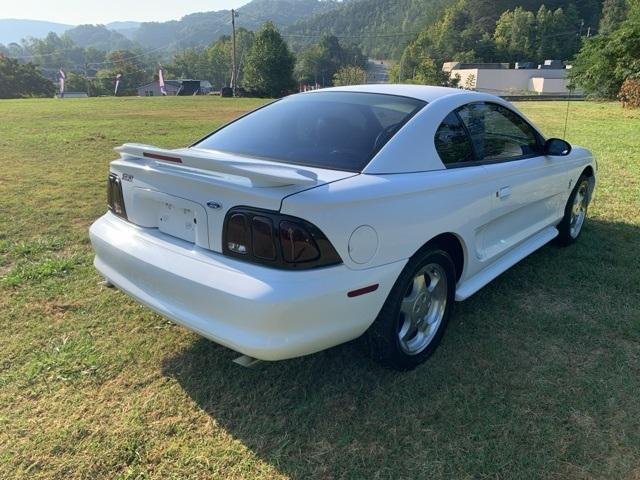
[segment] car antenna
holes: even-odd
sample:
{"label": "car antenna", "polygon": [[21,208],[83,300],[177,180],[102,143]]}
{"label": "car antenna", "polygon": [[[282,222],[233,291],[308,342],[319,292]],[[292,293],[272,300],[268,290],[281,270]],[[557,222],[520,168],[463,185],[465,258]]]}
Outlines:
{"label": "car antenna", "polygon": [[566,140],[566,135],[568,120],[570,103],[571,103],[573,89],[571,85],[568,88],[569,92],[569,96],[567,100],[567,104],[565,118],[564,130],[562,138]]}

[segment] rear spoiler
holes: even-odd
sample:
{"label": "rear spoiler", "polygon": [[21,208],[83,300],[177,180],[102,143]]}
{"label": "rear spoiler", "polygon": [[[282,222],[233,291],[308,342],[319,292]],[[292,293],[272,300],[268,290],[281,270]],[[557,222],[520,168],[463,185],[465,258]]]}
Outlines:
{"label": "rear spoiler", "polygon": [[183,164],[188,167],[244,177],[249,179],[254,187],[273,187],[289,185],[317,185],[317,175],[313,172],[292,166],[253,161],[221,152],[217,152],[191,149],[169,150],[149,145],[128,143],[113,149],[120,153],[122,158],[131,157],[149,159],[177,164]]}

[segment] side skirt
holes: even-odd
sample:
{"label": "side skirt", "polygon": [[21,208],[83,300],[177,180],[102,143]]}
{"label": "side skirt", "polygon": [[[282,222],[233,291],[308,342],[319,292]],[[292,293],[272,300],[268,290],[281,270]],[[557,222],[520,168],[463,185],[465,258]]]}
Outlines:
{"label": "side skirt", "polygon": [[455,300],[460,301],[465,300],[508,269],[532,253],[546,244],[559,234],[558,230],[553,226],[549,226],[528,239],[470,278],[457,286]]}

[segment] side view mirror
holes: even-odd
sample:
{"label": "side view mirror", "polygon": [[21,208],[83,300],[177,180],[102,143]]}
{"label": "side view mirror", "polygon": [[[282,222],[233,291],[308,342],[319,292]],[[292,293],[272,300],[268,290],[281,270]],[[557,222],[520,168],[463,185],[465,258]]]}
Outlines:
{"label": "side view mirror", "polygon": [[544,147],[544,151],[545,155],[552,156],[567,156],[571,152],[572,148],[570,144],[566,141],[558,138],[550,138],[545,142]]}

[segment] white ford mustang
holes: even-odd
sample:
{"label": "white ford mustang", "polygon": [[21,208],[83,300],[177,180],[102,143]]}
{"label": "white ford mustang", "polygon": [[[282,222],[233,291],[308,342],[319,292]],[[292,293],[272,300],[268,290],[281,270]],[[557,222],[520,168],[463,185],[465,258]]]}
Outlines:
{"label": "white ford mustang", "polygon": [[309,354],[362,336],[370,352],[383,363],[398,369],[413,368],[431,355],[444,333],[455,300],[464,300],[510,267],[554,238],[566,246],[579,236],[595,185],[596,165],[590,152],[557,139],[547,139],[508,102],[490,95],[445,88],[402,85],[371,85],[327,89],[285,97],[236,120],[187,148],[172,150],[137,144],[119,146],[120,158],[111,163],[108,184],[108,212],[91,226],[90,234],[95,253],[95,265],[106,281],[166,317],[242,354],[244,361],[284,359]]}

